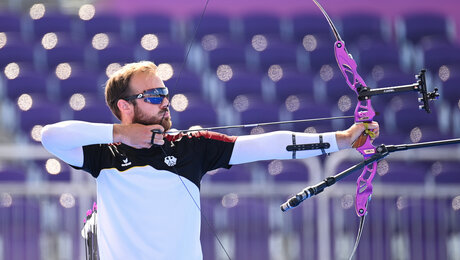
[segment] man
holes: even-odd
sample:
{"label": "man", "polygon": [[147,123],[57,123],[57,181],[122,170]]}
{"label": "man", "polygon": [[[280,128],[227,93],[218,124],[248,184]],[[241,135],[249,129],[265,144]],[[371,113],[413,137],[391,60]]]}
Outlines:
{"label": "man", "polygon": [[[312,150],[296,151],[296,158],[304,158],[347,148],[361,135],[365,128],[362,124],[355,124],[347,130],[333,133],[315,134],[297,133],[282,131],[258,135],[236,137],[205,131],[188,134],[171,135],[165,132],[171,128],[168,91],[163,82],[156,74],[157,67],[152,62],[140,62],[125,65],[107,81],[105,92],[107,104],[122,124],[100,124],[77,121],[66,121],[46,126],[42,133],[42,142],[45,148],[58,157],[75,168],[85,170],[95,177],[97,182],[98,228],[98,244],[101,259],[202,259],[200,240],[199,188],[202,176],[208,171],[221,167],[228,168],[232,165],[261,160],[293,158],[293,152],[286,151],[286,146],[294,144],[327,143],[331,147],[322,151],[318,149]],[[370,123],[369,127],[378,135],[378,123]]]}

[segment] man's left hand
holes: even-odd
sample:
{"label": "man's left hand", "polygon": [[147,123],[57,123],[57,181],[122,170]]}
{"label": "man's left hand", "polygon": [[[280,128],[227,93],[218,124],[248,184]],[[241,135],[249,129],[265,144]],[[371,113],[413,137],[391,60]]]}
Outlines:
{"label": "man's left hand", "polygon": [[[356,140],[366,131],[366,126],[362,123],[356,123],[346,130],[342,131],[337,131],[336,134],[336,138],[339,149],[342,149],[351,148],[353,144],[360,140]],[[373,121],[374,122],[367,123],[367,128],[375,134],[375,136],[370,138],[373,140],[379,136],[379,125],[377,122]]]}

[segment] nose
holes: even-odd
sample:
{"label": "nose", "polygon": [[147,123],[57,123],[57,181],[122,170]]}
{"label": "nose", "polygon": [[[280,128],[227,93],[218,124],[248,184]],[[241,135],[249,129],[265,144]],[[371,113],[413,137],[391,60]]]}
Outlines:
{"label": "nose", "polygon": [[170,104],[169,99],[168,97],[164,97],[161,103],[161,107],[164,108],[170,107],[169,106]]}

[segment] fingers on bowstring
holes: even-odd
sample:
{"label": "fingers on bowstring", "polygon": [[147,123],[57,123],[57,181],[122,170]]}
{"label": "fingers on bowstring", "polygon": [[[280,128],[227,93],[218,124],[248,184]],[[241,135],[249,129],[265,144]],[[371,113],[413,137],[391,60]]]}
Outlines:
{"label": "fingers on bowstring", "polygon": [[164,144],[164,140],[163,139],[164,133],[161,129],[157,128],[151,130],[152,134],[150,142],[150,145],[162,145]]}

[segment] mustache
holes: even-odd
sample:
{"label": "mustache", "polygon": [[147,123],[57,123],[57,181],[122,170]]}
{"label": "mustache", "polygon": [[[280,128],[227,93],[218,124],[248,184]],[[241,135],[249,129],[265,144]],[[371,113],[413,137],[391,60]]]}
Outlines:
{"label": "mustache", "polygon": [[170,111],[169,108],[169,103],[166,107],[165,105],[165,108],[160,111],[159,113],[165,113]]}
{"label": "mustache", "polygon": [[168,107],[166,108],[161,110],[158,114],[160,117],[161,115],[160,123],[158,124],[161,124],[165,118],[166,113],[169,113],[169,109]]}

